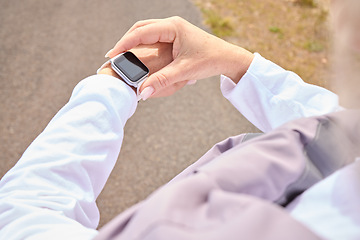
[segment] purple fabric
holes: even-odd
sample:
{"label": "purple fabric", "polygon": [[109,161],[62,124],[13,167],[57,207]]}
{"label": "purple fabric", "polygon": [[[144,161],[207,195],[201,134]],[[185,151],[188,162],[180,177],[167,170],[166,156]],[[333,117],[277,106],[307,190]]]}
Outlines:
{"label": "purple fabric", "polygon": [[[156,191],[144,201],[120,215],[102,229],[96,239],[268,239],[320,239],[316,235],[295,220],[277,203],[282,199],[282,204],[288,203],[294,196],[319,181],[323,176],[318,173],[324,168],[330,173],[354,160],[352,153],[357,154],[359,150],[354,151],[340,163],[328,159],[330,150],[338,157],[343,148],[352,150],[359,143],[358,134],[360,128],[357,123],[360,118],[358,112],[346,111],[326,116],[301,119],[284,125],[266,134],[254,138],[244,142],[246,135],[242,135],[230,138],[216,145],[198,161],[186,169],[166,185]],[[339,144],[339,150],[335,146],[321,154],[315,154],[316,159],[312,159],[313,153],[327,146],[332,146],[330,142],[337,139],[339,132],[349,141]],[[330,133],[330,139],[326,133]]]}

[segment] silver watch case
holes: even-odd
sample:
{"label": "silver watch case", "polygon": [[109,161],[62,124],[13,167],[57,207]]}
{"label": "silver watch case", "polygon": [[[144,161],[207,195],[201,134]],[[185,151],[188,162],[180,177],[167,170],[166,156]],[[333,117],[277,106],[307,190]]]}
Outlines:
{"label": "silver watch case", "polygon": [[[136,88],[139,88],[144,81],[149,75],[149,71],[148,69],[133,53],[129,52],[125,52],[118,55],[111,59],[110,60],[112,69],[124,80],[127,84]],[[132,56],[136,58],[137,63],[134,65],[139,64],[146,69],[146,74],[136,79],[135,81],[130,79],[129,78],[124,71],[125,70],[121,70],[116,64],[116,61],[117,59],[123,57],[121,56],[125,54],[132,54]],[[130,61],[127,61],[131,64],[135,64],[134,63],[130,63]]]}

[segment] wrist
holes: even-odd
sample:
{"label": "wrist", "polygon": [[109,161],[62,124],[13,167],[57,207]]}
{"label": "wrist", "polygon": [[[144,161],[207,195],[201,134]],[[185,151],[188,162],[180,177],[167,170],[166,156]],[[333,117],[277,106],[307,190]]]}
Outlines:
{"label": "wrist", "polygon": [[243,48],[230,44],[229,48],[227,50],[225,55],[227,59],[223,62],[224,64],[224,70],[223,75],[227,76],[228,77],[236,84],[237,84],[247,71],[251,64],[254,58],[254,54],[250,52]]}
{"label": "wrist", "polygon": [[[103,74],[115,77],[124,82],[128,85],[115,71],[111,68],[110,64],[109,64],[105,66],[100,69],[97,73],[98,74]],[[129,85],[129,87],[131,87],[135,93],[137,93],[137,89]]]}

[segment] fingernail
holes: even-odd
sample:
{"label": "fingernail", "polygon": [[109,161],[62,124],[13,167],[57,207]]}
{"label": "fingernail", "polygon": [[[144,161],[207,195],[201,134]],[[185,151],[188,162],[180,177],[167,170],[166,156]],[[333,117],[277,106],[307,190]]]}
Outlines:
{"label": "fingernail", "polygon": [[112,50],[111,48],[105,55],[105,58],[107,58],[109,54]]}
{"label": "fingernail", "polygon": [[141,100],[142,99],[144,101],[150,97],[154,92],[154,88],[150,86],[149,86],[144,89],[143,90],[140,94],[139,96]]}
{"label": "fingernail", "polygon": [[197,80],[191,80],[187,82],[187,85],[192,85],[196,84]]}

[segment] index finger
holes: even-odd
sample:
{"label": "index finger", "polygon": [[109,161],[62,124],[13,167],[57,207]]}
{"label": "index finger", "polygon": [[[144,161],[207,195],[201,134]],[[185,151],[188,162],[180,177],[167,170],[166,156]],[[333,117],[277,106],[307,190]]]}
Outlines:
{"label": "index finger", "polygon": [[120,53],[127,51],[139,45],[149,45],[154,44],[159,42],[168,43],[173,43],[176,37],[176,30],[174,25],[167,21],[160,21],[151,23],[138,27],[127,33],[118,41],[113,49],[109,51],[107,55],[111,58],[115,56]]}
{"label": "index finger", "polygon": [[136,22],[124,35],[125,35],[131,32],[135,29],[149,24],[155,23],[161,21],[161,19],[150,19],[148,20],[144,20]]}

